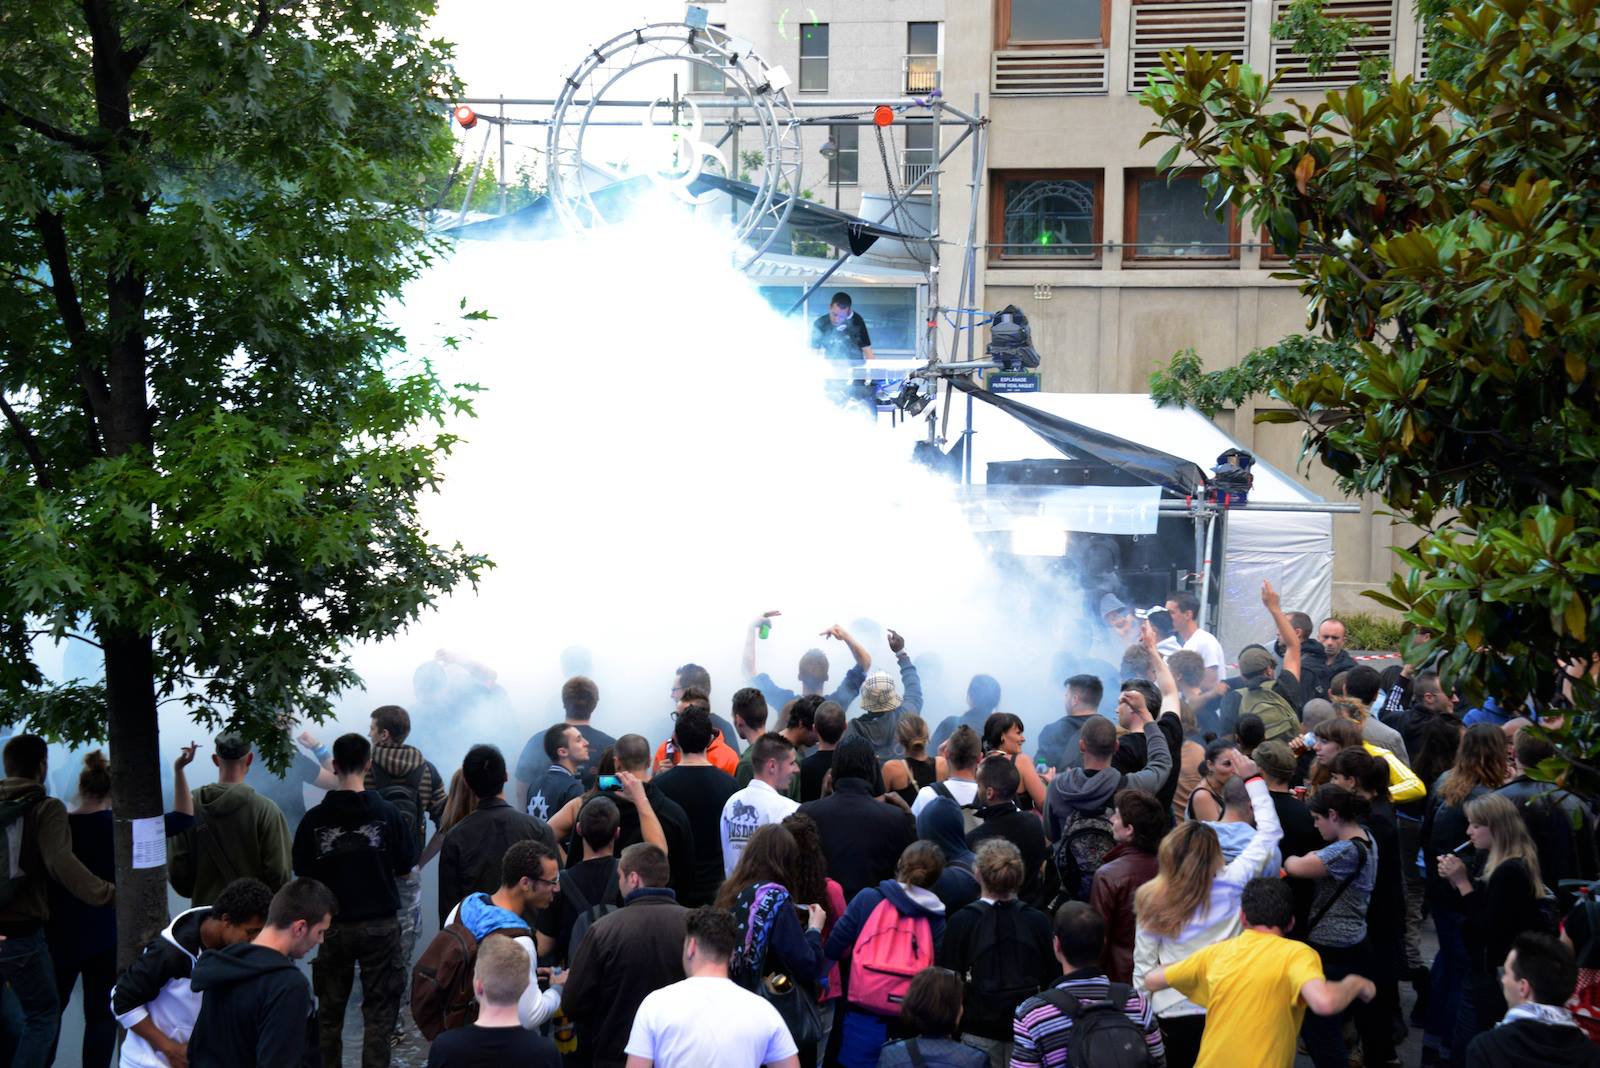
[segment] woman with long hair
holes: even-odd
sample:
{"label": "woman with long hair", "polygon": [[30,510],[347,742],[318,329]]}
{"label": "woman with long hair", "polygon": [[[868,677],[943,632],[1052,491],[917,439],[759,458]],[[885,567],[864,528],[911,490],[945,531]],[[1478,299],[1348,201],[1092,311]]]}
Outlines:
{"label": "woman with long hair", "polygon": [[937,759],[928,757],[929,731],[926,721],[919,714],[907,713],[898,720],[895,727],[896,740],[904,751],[904,757],[885,761],[882,767],[882,774],[885,790],[897,793],[910,805],[914,803],[920,789],[941,779]]}
{"label": "woman with long hair", "polygon": [[1019,808],[1026,810],[1043,810],[1048,785],[1038,772],[1032,758],[1021,750],[1026,739],[1023,721],[1014,714],[1006,712],[994,712],[985,721],[982,738],[985,757],[1001,754],[1013,762],[1017,769],[1021,780],[1016,800]]}
{"label": "woman with long hair", "polygon": [[[62,1013],[66,1012],[75,986],[82,980],[83,1029],[79,1054],[59,1056],[59,1063],[77,1063],[87,1068],[110,1068],[119,1028],[111,1010],[111,992],[117,977],[117,930],[115,905],[95,906],[84,903],[53,879],[48,884],[49,919],[44,930]],[[95,749],[84,755],[77,783],[76,804],[67,817],[73,855],[82,867],[107,882],[115,882],[114,818],[111,803],[113,770],[103,750]],[[179,834],[193,825],[192,802],[184,769],[194,759],[196,745],[185,746],[173,763],[174,811],[164,816],[164,832],[169,836]]]}
{"label": "woman with long hair", "polygon": [[[820,903],[826,914],[820,938],[824,944],[847,907],[841,885],[827,875],[827,863],[817,826],[809,815],[796,812],[783,819],[780,824],[791,832],[796,844],[796,857],[788,883],[792,896],[800,901]],[[837,961],[830,961],[824,989],[819,991],[818,999],[822,1017],[822,1036],[818,1046],[825,1048],[833,1024],[837,1003],[843,992],[840,970]]]}
{"label": "woman with long hair", "polygon": [[1368,740],[1362,726],[1362,719],[1366,714],[1365,706],[1358,700],[1340,697],[1332,702],[1337,717],[1323,723],[1313,730],[1318,742],[1318,763],[1331,765],[1331,759],[1323,761],[1324,737],[1338,742],[1337,752],[1345,749],[1358,748],[1387,765],[1389,773],[1388,798],[1396,804],[1405,804],[1423,800],[1426,796],[1426,784],[1394,752]]}
{"label": "woman with long hair", "polygon": [[[729,977],[754,992],[770,973],[781,972],[813,1000],[828,966],[823,952],[822,931],[827,918],[823,904],[796,900],[790,884],[799,865],[799,847],[791,831],[779,823],[758,827],[745,846],[734,869],[720,889],[714,907],[731,911],[739,927],[740,943],[729,963]],[[816,1043],[808,1043],[798,1051],[801,1064],[816,1063]],[[804,928],[798,917],[802,911],[807,915]]]}
{"label": "woman with long hair", "polygon": [[1469,801],[1497,790],[1508,778],[1505,738],[1499,726],[1479,724],[1463,731],[1453,764],[1432,785],[1420,835],[1425,859],[1425,895],[1434,921],[1439,947],[1431,969],[1429,1005],[1424,1024],[1422,1063],[1426,1065],[1450,1063],[1459,1045],[1454,1038],[1461,1007],[1463,980],[1471,965],[1465,937],[1462,896],[1441,873],[1439,858],[1469,846],[1466,806]]}
{"label": "woman with long hair", "polygon": [[1439,874],[1460,897],[1469,965],[1465,976],[1453,1043],[1459,1063],[1471,1038],[1495,1025],[1507,1009],[1497,975],[1516,936],[1526,931],[1547,929],[1539,901],[1546,896],[1536,847],[1514,802],[1503,796],[1487,793],[1466,802],[1467,836],[1475,852],[1470,864],[1456,853],[1443,854],[1438,861]]}
{"label": "woman with long hair", "polygon": [[1136,921],[1133,968],[1133,985],[1149,997],[1161,1030],[1169,1068],[1191,1068],[1197,1059],[1207,1011],[1170,988],[1149,994],[1143,978],[1156,969],[1184,959],[1199,950],[1241,932],[1240,903],[1245,884],[1258,873],[1282,838],[1281,828],[1271,794],[1252,761],[1241,755],[1230,761],[1233,773],[1243,776],[1255,816],[1255,833],[1240,855],[1225,864],[1216,831],[1199,819],[1182,822],[1160,842],[1156,877],[1140,887],[1133,898]]}
{"label": "woman with long hair", "polygon": [[[1332,783],[1320,788],[1308,804],[1317,828],[1329,845],[1316,852],[1284,860],[1284,870],[1289,876],[1317,880],[1305,940],[1321,957],[1324,975],[1330,981],[1368,973],[1367,913],[1379,866],[1377,847],[1364,823],[1371,809],[1364,796]],[[1345,1013],[1332,1016],[1307,1014],[1302,1030],[1307,1049],[1316,1068],[1346,1068],[1348,1060],[1343,1031]],[[1375,1045],[1374,1013],[1351,1009],[1361,1034]],[[1375,1021],[1388,1028],[1388,1020]],[[1375,1058],[1376,1048],[1367,1055]]]}
{"label": "woman with long hair", "polygon": [[1189,795],[1184,812],[1184,820],[1220,821],[1224,811],[1223,790],[1227,783],[1236,773],[1236,761],[1244,759],[1232,740],[1217,739],[1207,744],[1202,760],[1197,769],[1201,779]]}
{"label": "woman with long hair", "polygon": [[444,838],[450,829],[476,810],[478,801],[473,791],[466,785],[462,770],[458,767],[453,774],[449,786],[445,806],[436,830],[426,845],[419,862],[419,868],[428,864],[442,849]]}

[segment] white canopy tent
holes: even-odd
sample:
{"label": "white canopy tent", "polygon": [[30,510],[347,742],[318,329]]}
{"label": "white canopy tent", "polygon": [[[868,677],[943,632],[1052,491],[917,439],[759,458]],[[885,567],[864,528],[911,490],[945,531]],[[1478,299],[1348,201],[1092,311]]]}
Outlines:
{"label": "white canopy tent", "polygon": [[[1250,642],[1270,640],[1273,626],[1259,598],[1262,581],[1270,580],[1281,595],[1285,610],[1300,610],[1319,621],[1331,613],[1332,573],[1332,516],[1326,511],[1229,510],[1214,548],[1222,557],[1220,588],[1212,592],[1219,606],[1218,636],[1230,658]],[[1190,408],[1158,407],[1147,394],[1011,394],[1011,399],[1084,426],[1189,460],[1209,472],[1221,452],[1242,446],[1202,414]],[[1060,511],[1065,530],[1150,534],[1155,528],[1157,490],[1082,487],[1062,496],[1081,501]],[[987,404],[973,402],[972,481],[983,486],[990,462],[1062,458],[1049,443],[1011,416]],[[1327,502],[1298,481],[1257,458],[1250,504],[1319,505]],[[964,428],[963,397],[957,396],[949,430],[952,443]]]}

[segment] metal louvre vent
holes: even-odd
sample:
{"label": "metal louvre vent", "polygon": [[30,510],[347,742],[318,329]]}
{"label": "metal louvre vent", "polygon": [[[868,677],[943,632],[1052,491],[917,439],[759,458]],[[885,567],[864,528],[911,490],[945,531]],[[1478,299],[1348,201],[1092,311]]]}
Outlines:
{"label": "metal louvre vent", "polygon": [[1193,46],[1197,51],[1231,55],[1236,62],[1245,62],[1249,39],[1250,7],[1248,0],[1224,0],[1220,2],[1200,2],[1136,3],[1131,7],[1129,70],[1129,90],[1136,93],[1147,86],[1152,72],[1161,69],[1161,53]]}
{"label": "metal louvre vent", "polygon": [[1089,49],[1046,50],[1036,49],[993,52],[992,91],[995,95],[1020,96],[1037,96],[1103,94],[1108,92],[1108,54],[1104,48]]}
{"label": "metal louvre vent", "polygon": [[[1344,87],[1359,81],[1360,63],[1370,56],[1384,56],[1392,61],[1395,40],[1396,8],[1394,0],[1325,0],[1324,12],[1328,17],[1349,19],[1365,24],[1369,30],[1367,34],[1352,38],[1347,49],[1342,52],[1319,74],[1312,74],[1307,68],[1306,57],[1294,53],[1291,42],[1276,40],[1272,42],[1272,74],[1279,77],[1279,89]],[[1274,0],[1274,21],[1280,20],[1289,5],[1288,0]]]}

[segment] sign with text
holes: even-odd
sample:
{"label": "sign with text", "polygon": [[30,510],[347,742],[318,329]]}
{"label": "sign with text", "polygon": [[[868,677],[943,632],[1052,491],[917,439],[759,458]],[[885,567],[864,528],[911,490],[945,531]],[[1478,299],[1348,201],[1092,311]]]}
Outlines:
{"label": "sign with text", "polygon": [[997,394],[1026,393],[1036,393],[1041,391],[1041,375],[1036,372],[1012,372],[990,371],[986,378],[986,387],[989,392]]}

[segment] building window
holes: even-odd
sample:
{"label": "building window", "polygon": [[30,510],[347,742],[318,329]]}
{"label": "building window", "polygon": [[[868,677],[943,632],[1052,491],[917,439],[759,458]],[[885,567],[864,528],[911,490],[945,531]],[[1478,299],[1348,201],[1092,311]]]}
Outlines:
{"label": "building window", "polygon": [[1000,47],[1089,46],[1100,47],[1108,44],[1109,0],[997,0],[997,36]]}
{"label": "building window", "polygon": [[[720,70],[715,69],[701,62],[691,62],[690,92],[722,94],[726,87],[725,77]],[[706,62],[721,65],[722,58],[707,47],[705,38],[697,34],[691,44],[692,52],[709,57]],[[720,31],[725,30],[724,25],[713,25],[713,29]]]}
{"label": "building window", "polygon": [[829,24],[802,25],[799,49],[799,90],[809,92],[824,92],[828,90]]}
{"label": "building window", "polygon": [[935,123],[911,121],[905,126],[905,149],[903,155],[903,183],[908,188],[921,179],[936,163],[937,151],[937,132],[939,128]]}
{"label": "building window", "polygon": [[996,172],[992,177],[990,236],[992,261],[1062,260],[1067,259],[1098,260],[1102,232],[1103,174],[1096,171],[1043,171],[1039,172]]}
{"label": "building window", "polygon": [[1213,209],[1213,204],[1198,177],[1169,177],[1148,173],[1135,173],[1128,176],[1125,209],[1125,260],[1234,260],[1238,254],[1238,232],[1235,213],[1230,206],[1219,220]]}
{"label": "building window", "polygon": [[837,152],[830,162],[828,179],[830,184],[855,185],[859,180],[859,143],[860,127],[852,125],[829,126],[829,137]]}
{"label": "building window", "polygon": [[910,22],[908,26],[905,68],[905,93],[921,96],[940,87],[939,54],[940,23],[935,22]]}

